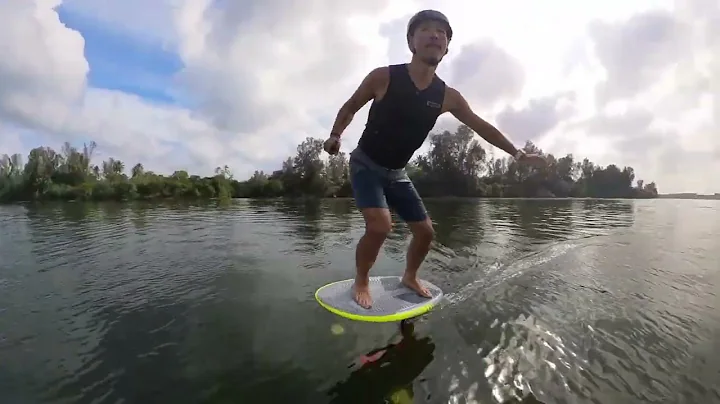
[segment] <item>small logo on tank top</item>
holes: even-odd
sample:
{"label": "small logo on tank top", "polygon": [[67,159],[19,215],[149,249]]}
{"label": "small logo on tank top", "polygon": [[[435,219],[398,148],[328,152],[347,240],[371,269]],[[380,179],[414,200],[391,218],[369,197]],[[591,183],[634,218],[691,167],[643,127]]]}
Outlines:
{"label": "small logo on tank top", "polygon": [[441,108],[441,104],[435,102],[429,101],[427,101],[426,105],[433,108]]}

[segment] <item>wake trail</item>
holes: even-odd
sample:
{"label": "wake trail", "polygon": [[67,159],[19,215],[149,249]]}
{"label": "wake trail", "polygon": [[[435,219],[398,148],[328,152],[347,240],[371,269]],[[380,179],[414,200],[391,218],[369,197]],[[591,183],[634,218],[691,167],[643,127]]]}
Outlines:
{"label": "wake trail", "polygon": [[580,246],[580,243],[572,242],[563,242],[561,243],[553,244],[543,249],[530,254],[506,265],[498,262],[490,266],[487,271],[483,271],[477,279],[466,284],[454,292],[446,293],[440,307],[453,306],[462,303],[474,294],[479,289],[487,289],[495,287],[509,280],[525,274],[530,269],[545,264],[559,257]]}

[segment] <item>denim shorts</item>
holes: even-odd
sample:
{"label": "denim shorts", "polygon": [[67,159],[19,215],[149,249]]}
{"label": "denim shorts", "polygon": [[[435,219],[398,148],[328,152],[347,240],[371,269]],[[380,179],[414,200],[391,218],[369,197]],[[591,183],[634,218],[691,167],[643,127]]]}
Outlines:
{"label": "denim shorts", "polygon": [[381,208],[392,209],[404,222],[420,222],[426,220],[428,216],[424,204],[404,169],[387,169],[376,164],[359,149],[355,149],[350,155],[349,165],[350,171],[350,178],[353,194],[358,209],[371,208]]}

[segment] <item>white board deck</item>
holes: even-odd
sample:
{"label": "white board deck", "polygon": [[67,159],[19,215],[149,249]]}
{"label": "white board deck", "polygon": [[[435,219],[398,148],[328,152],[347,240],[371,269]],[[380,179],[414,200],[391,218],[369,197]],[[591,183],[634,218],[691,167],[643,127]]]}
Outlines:
{"label": "white board deck", "polygon": [[432,309],[440,300],[443,296],[442,290],[434,284],[424,280],[420,281],[428,290],[433,297],[429,298],[421,296],[401,283],[401,276],[372,276],[369,283],[372,302],[372,307],[368,309],[363,308],[354,301],[352,287],[354,279],[348,279],[326,285],[317,290],[315,297],[322,306],[338,315],[355,320],[364,321],[396,321],[422,314]]}

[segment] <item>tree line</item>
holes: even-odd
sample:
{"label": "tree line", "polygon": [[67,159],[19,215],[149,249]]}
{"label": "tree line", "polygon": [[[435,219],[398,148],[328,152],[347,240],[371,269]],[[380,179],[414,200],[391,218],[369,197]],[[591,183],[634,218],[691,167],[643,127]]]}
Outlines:
{"label": "tree line", "polygon": [[[297,146],[296,154],[287,158],[278,170],[271,173],[257,171],[247,180],[237,181],[227,166],[216,168],[214,176],[201,177],[179,170],[168,176],[147,171],[138,162],[127,174],[124,162],[111,158],[95,166],[91,162],[96,145],[93,141],[79,149],[66,142],[59,153],[49,147],[39,147],[30,151],[25,164],[20,154],[0,156],[0,202],[43,200],[122,200],[173,198],[222,198],[323,197],[351,197],[348,156],[342,152],[324,161],[323,139],[307,138]],[[658,196],[657,184],[636,180],[633,167],[620,168],[613,164],[603,167],[584,159],[579,161],[571,154],[558,158],[546,153],[548,165],[541,169],[519,164],[510,158],[491,158],[468,126],[460,125],[455,132],[432,133],[429,137],[430,147],[427,153],[417,156],[406,168],[421,196],[492,197],[582,197],[605,198],[653,198]],[[531,142],[526,142],[524,150],[530,153],[544,153]]]}

